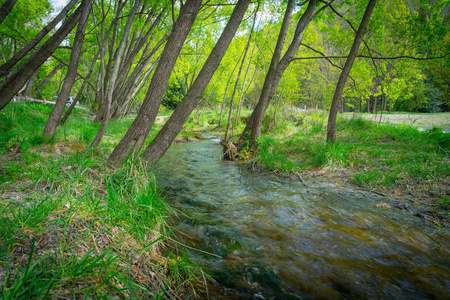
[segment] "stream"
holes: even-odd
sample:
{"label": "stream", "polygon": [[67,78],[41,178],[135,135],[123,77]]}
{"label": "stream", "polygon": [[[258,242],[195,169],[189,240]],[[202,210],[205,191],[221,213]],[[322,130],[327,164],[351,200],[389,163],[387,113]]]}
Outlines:
{"label": "stream", "polygon": [[436,228],[428,226],[419,218],[409,213],[387,208],[379,207],[372,201],[358,197],[358,193],[342,195],[323,188],[305,187],[299,182],[251,172],[243,164],[221,161],[221,148],[214,136],[202,141],[174,144],[158,164],[159,182],[165,192],[167,200],[178,212],[175,222],[183,243],[200,251],[190,249],[188,254],[207,270],[220,285],[218,291],[210,291],[210,299],[330,299],[361,298],[382,299],[450,299],[450,231],[446,228]]}

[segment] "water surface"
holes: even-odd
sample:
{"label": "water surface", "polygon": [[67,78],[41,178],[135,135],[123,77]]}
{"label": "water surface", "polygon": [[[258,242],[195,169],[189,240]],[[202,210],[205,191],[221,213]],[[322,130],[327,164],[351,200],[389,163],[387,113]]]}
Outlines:
{"label": "water surface", "polygon": [[190,251],[190,255],[206,267],[222,287],[220,294],[211,297],[227,299],[296,299],[311,298],[330,299],[353,298],[396,299],[450,299],[450,235],[447,228],[439,229],[428,227],[418,217],[391,209],[377,207],[375,203],[359,196],[344,195],[318,188],[306,188],[301,183],[250,172],[245,166],[220,160],[221,150],[217,139],[173,145],[159,163],[160,180],[169,201],[179,212],[176,221],[179,230],[187,235],[181,235],[185,244],[213,254],[209,255],[198,251]]}

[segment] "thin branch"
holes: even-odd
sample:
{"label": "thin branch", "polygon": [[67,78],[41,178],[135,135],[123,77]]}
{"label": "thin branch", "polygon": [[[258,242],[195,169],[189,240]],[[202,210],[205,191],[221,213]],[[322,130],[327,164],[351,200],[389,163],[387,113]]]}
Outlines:
{"label": "thin branch", "polygon": [[336,0],[331,0],[331,1],[327,3],[323,6],[320,8],[319,9],[319,10],[312,15],[311,20],[312,20],[322,11],[329,6],[331,6],[331,4]]}
{"label": "thin branch", "polygon": [[[403,55],[391,57],[381,57],[365,55],[358,55],[355,57],[361,58],[365,58],[377,60],[387,60],[404,59],[421,60],[419,61],[426,60],[430,60],[441,59],[447,57],[450,53],[443,54],[445,55],[434,57],[414,57],[416,56]],[[335,59],[339,58],[340,59],[345,58],[345,59],[349,56],[328,56],[324,55],[322,56],[300,57],[295,57],[290,60],[292,61],[296,60],[315,59]]]}
{"label": "thin branch", "polygon": [[[341,70],[343,69],[342,67],[337,65],[331,61],[329,56],[327,56],[323,53],[320,51],[315,49],[310,46],[303,43],[300,45],[304,46],[309,49],[313,51],[322,55],[321,58],[323,58],[327,60],[331,65]],[[351,79],[356,90],[361,94],[361,93],[358,88],[356,82],[356,81],[350,74],[347,76]]]}
{"label": "thin branch", "polygon": [[438,142],[436,142],[440,150],[442,150],[445,154],[447,158],[447,160],[450,160],[449,156],[449,152],[445,150],[440,146]]}
{"label": "thin branch", "polygon": [[[54,55],[51,55],[51,57],[52,57],[60,63],[68,67],[68,63],[67,63],[63,60]],[[77,71],[77,75],[82,79],[85,80],[85,77],[83,76]],[[95,88],[88,80],[87,82],[91,87],[91,88],[95,90]]]}

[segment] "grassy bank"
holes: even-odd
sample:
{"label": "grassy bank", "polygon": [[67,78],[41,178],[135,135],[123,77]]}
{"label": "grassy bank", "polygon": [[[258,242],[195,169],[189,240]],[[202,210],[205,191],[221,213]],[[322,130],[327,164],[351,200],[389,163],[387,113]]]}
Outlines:
{"label": "grassy bank", "polygon": [[[297,111],[287,108],[274,113],[272,106],[264,118],[262,136],[259,140],[259,146],[256,152],[245,150],[240,153],[240,158],[248,161],[250,167],[298,179],[298,174],[309,182],[321,179],[328,181],[338,180],[356,188],[372,191],[377,195],[386,195],[385,200],[390,199],[390,206],[408,210],[426,219],[430,218],[438,224],[450,223],[450,134],[444,133],[438,127],[425,131],[420,131],[416,128],[417,122],[411,125],[401,123],[405,117],[412,120],[421,119],[420,125],[430,127],[434,124],[447,124],[449,113],[433,114],[401,114],[392,113],[386,114],[392,119],[401,116],[397,121],[381,125],[373,121],[373,114],[339,114],[337,126],[337,141],[334,148],[329,148],[325,141],[326,133],[327,113],[323,111]],[[199,132],[213,132],[222,137],[226,127],[226,115],[223,115],[221,126],[218,126],[220,116],[218,110],[195,111],[178,137],[180,141],[194,140],[202,137]],[[251,111],[244,110],[238,123],[233,116],[232,134],[236,140],[243,129]]]}
{"label": "grassy bank", "polygon": [[337,126],[337,142],[333,148],[328,148],[325,141],[327,116],[325,112],[312,111],[304,113],[291,113],[286,120],[280,123],[259,140],[259,148],[253,162],[266,170],[278,173],[289,174],[297,173],[306,178],[329,177],[340,177],[361,188],[386,192],[396,196],[412,195],[421,201],[432,199],[432,208],[443,218],[449,218],[450,202],[450,136],[437,128],[422,132],[410,125],[380,125],[372,121],[356,116],[352,118],[339,116]]}
{"label": "grassy bank", "polygon": [[193,295],[204,286],[204,277],[200,268],[194,263],[189,261],[183,251],[170,246],[173,237],[165,221],[170,212],[170,208],[157,190],[155,176],[147,171],[138,159],[129,159],[121,169],[112,170],[106,167],[106,156],[131,124],[131,120],[113,120],[109,125],[104,140],[98,149],[87,150],[95,135],[99,125],[93,126],[91,118],[84,112],[76,111],[66,124],[59,129],[54,139],[46,142],[40,135],[52,107],[41,104],[11,103],[0,114],[0,251],[0,293],[3,299],[60,297],[115,298],[172,298]]}

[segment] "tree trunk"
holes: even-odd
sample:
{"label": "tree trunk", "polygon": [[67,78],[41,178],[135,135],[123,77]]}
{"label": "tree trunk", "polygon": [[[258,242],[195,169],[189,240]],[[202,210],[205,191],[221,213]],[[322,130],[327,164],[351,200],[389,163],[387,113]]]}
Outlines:
{"label": "tree trunk", "polygon": [[[121,18],[121,14],[126,2],[119,1],[116,8],[114,20],[110,25],[105,35],[104,32],[104,18],[101,24],[101,47],[103,50],[101,53],[101,65],[99,75],[99,79],[100,80],[96,101],[99,102],[99,108],[96,116],[93,122],[98,123],[102,121],[105,110],[108,83],[110,80],[111,73],[113,69],[113,63],[115,59],[117,52],[114,52],[114,47],[116,40],[119,19]],[[109,52],[108,61],[106,65],[106,69],[104,69],[107,44],[111,30],[113,35],[109,44]],[[104,9],[103,5],[102,7],[103,11]],[[97,40],[98,38],[98,32],[97,34]]]}
{"label": "tree trunk", "polygon": [[0,24],[2,23],[13,7],[17,1],[18,0],[5,0],[5,1],[0,8]]}
{"label": "tree trunk", "polygon": [[116,81],[118,74],[120,64],[120,60],[124,49],[126,37],[128,36],[128,34],[132,27],[132,23],[134,19],[138,7],[142,4],[142,0],[136,0],[136,1],[128,17],[127,23],[125,28],[123,34],[122,38],[117,50],[114,63],[114,67],[112,71],[107,94],[106,98],[106,102],[103,119],[100,127],[96,136],[94,140],[90,146],[92,148],[98,147],[101,141],[105,131],[108,122],[111,104]]}
{"label": "tree trunk", "polygon": [[53,77],[63,66],[63,65],[59,63],[45,78],[40,84],[35,95],[40,96],[42,91],[45,86]]}
{"label": "tree trunk", "polygon": [[39,67],[32,75],[29,79],[26,84],[26,87],[23,93],[23,96],[28,97],[30,97],[34,83],[39,71]]}
{"label": "tree trunk", "polygon": [[[269,69],[258,103],[249,121],[252,121],[251,130],[250,147],[256,147],[256,140],[260,135],[264,113],[273,97],[280,82],[282,76],[301,44],[304,32],[306,28],[311,21],[311,17],[319,0],[310,0],[307,8],[298,21],[294,37],[288,49],[279,62],[278,60],[281,54],[282,44],[276,56],[272,60],[276,59],[272,68]],[[282,32],[280,29],[280,35],[285,35],[282,39],[283,43],[287,32]],[[246,138],[247,134],[244,130],[244,142]]]}
{"label": "tree trunk", "polygon": [[250,0],[239,0],[235,7],[233,12],[225,28],[196,79],[182,101],[177,107],[169,119],[149,146],[142,155],[151,164],[159,160],[167,150],[180,131],[191,113],[197,105],[202,95],[223,57],[237,30],[248,7]]}
{"label": "tree trunk", "polygon": [[223,111],[226,103],[226,97],[230,82],[231,82],[232,77],[234,73],[234,72],[239,64],[240,59],[241,61],[242,53],[240,58],[239,56],[239,60],[236,63],[228,80],[227,83],[224,94],[223,100],[221,105],[220,116],[218,122],[218,127],[220,127],[222,122]]}
{"label": "tree trunk", "polygon": [[372,113],[375,114],[376,114],[377,110],[378,100],[378,96],[376,97],[374,97],[373,109]]}
{"label": "tree trunk", "polygon": [[360,25],[357,32],[351,49],[338,81],[332,102],[328,119],[327,132],[327,142],[333,147],[336,137],[336,127],[337,113],[343,92],[346,82],[354,61],[358,52],[359,48],[368,24],[370,19],[370,17],[376,3],[376,0],[369,0],[369,2]]}
{"label": "tree trunk", "polygon": [[[10,59],[4,64],[0,68],[0,76],[6,75],[9,70],[38,44],[46,34],[52,30],[68,13],[77,2],[77,0],[71,0],[61,12],[47,25],[28,43],[20,50]],[[7,0],[5,3],[9,1]]]}
{"label": "tree trunk", "polygon": [[31,55],[29,59],[25,62],[15,71],[11,75],[0,88],[0,111],[4,108],[13,97],[23,86],[33,73],[49,58],[59,45],[73,29],[77,23],[80,17],[82,9],[81,5],[62,25],[45,43]]}
{"label": "tree trunk", "polygon": [[[116,99],[116,106],[114,112],[111,117],[115,117],[122,113],[123,109],[128,105],[128,103],[131,99],[132,91],[135,86],[140,79],[141,75],[145,72],[145,68],[149,65],[154,56],[158,50],[163,44],[166,39],[167,39],[167,35],[164,35],[157,44],[152,50],[149,55],[141,58],[132,72],[128,77],[125,82],[120,88],[115,88],[118,90],[117,94],[112,98]],[[149,68],[153,69],[154,67],[153,65]]]}
{"label": "tree trunk", "polygon": [[[237,123],[240,119],[242,108],[244,105],[244,101],[245,95],[248,91],[253,81],[256,74],[256,67],[251,78],[246,88],[241,91],[241,94],[238,107],[239,107],[238,113],[237,116]],[[244,81],[245,83],[245,80]]]}
{"label": "tree trunk", "polygon": [[[144,46],[148,41],[149,37],[161,20],[162,16],[165,14],[163,10],[152,24],[150,28],[144,36],[138,40],[137,44],[128,55],[124,55],[123,62],[120,67],[120,69],[117,80],[117,87],[115,91],[114,95],[117,95],[119,91],[119,87],[121,86],[125,79],[125,77],[129,70],[134,60]],[[146,53],[146,51],[143,52]],[[160,47],[156,48],[157,49]]]}
{"label": "tree trunk", "polygon": [[252,61],[254,56],[254,51],[256,47],[256,43],[255,43],[252,49],[251,55],[250,56],[250,60],[247,66],[246,71],[244,75],[243,81],[239,97],[237,107],[237,111],[236,115],[235,122],[238,123],[240,119],[240,115],[242,107],[242,101],[244,96],[244,92],[246,91],[245,85],[247,77],[250,67]]}
{"label": "tree trunk", "polygon": [[[229,142],[228,139],[228,134],[230,129],[234,98],[236,94],[237,89],[242,71],[251,41],[251,40],[254,30],[256,22],[257,15],[259,8],[259,3],[258,1],[258,6],[255,12],[255,16],[254,17],[252,26],[246,46],[243,55],[241,63],[236,80],[234,88],[230,102],[229,114],[228,116],[227,125],[223,142],[225,143],[224,146],[226,149]],[[230,148],[228,148],[227,153],[230,154],[229,151]],[[231,156],[227,155],[228,157],[232,158],[232,153]],[[244,82],[242,85],[246,84]]]}
{"label": "tree trunk", "polygon": [[97,59],[101,51],[101,48],[96,54],[92,60],[90,68],[76,96],[74,100],[70,106],[66,111],[60,122],[62,126],[66,121],[68,117],[71,113],[78,102],[87,83],[92,73]]}
{"label": "tree trunk", "polygon": [[140,149],[152,127],[157,114],[172,71],[178,56],[185,41],[201,8],[202,0],[187,0],[180,10],[178,18],[169,37],[165,47],[161,55],[160,60],[154,74],[143,103],[136,118],[125,135],[111,154],[108,159],[113,165],[121,165],[125,159],[127,155]]}
{"label": "tree trunk", "polygon": [[248,121],[244,130],[239,139],[238,144],[238,148],[242,147],[247,139],[252,127],[253,123],[254,116],[256,112],[259,108],[258,107],[263,105],[262,100],[263,96],[267,93],[269,89],[276,71],[276,68],[281,56],[282,51],[285,41],[289,27],[289,25],[295,5],[295,0],[289,0],[284,16],[282,24],[275,48],[268,71],[266,75],[263,87],[261,93],[260,98],[251,116]]}
{"label": "tree trunk", "polygon": [[71,55],[67,73],[62,87],[60,91],[55,105],[48,119],[43,132],[43,136],[47,138],[53,137],[61,119],[66,104],[77,75],[79,57],[82,49],[85,32],[92,4],[91,0],[83,0],[82,4],[83,10],[82,14],[80,18],[71,53]]}
{"label": "tree trunk", "polygon": [[[214,87],[218,80],[220,80],[221,77],[226,69],[227,68],[224,68],[211,85],[211,87],[209,90],[207,95],[205,96],[202,95],[203,103],[202,103],[200,99],[199,106],[202,106],[201,109],[197,109],[197,112],[195,116],[195,119],[200,119],[203,111],[205,108],[208,102],[208,101],[211,97],[211,95],[214,89]],[[211,82],[207,84],[209,85]]]}

